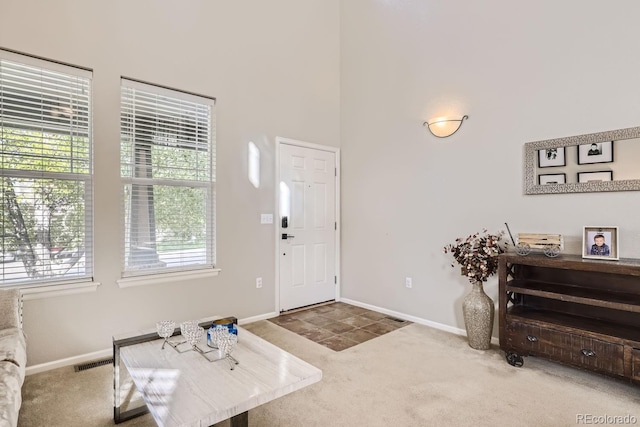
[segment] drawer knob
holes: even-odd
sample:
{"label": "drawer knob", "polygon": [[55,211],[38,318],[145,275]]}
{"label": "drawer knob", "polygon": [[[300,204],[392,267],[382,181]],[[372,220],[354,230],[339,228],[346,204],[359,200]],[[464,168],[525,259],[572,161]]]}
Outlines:
{"label": "drawer knob", "polygon": [[581,352],[584,356],[589,357],[595,357],[596,355],[596,354],[593,350],[587,349],[582,349]]}
{"label": "drawer knob", "polygon": [[537,337],[536,337],[532,335],[527,335],[527,337],[526,337],[528,341],[532,342],[536,342],[538,341]]}

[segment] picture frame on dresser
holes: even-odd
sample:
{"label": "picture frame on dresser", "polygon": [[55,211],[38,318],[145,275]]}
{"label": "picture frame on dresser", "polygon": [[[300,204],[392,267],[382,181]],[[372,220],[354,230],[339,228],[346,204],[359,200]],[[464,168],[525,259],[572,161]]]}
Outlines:
{"label": "picture frame on dresser", "polygon": [[617,226],[583,226],[582,258],[590,259],[613,260],[619,260],[619,239]]}

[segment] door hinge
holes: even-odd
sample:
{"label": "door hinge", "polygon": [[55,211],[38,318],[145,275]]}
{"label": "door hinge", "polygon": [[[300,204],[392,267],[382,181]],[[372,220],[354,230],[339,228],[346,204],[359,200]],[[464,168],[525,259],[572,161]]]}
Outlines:
{"label": "door hinge", "polygon": [[334,168],[334,176],[338,177],[337,176],[337,168]]}
{"label": "door hinge", "polygon": [[337,276],[334,276],[334,284],[337,284]]}
{"label": "door hinge", "polygon": [[334,222],[334,230],[337,230],[337,222]]}

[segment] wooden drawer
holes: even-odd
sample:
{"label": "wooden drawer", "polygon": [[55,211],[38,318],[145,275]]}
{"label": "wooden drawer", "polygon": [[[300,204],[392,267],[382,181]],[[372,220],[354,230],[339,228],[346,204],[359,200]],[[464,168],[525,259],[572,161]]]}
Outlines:
{"label": "wooden drawer", "polygon": [[571,358],[573,363],[579,366],[586,367],[601,371],[612,373],[618,375],[624,375],[624,346],[600,340],[576,335],[572,335]]}
{"label": "wooden drawer", "polygon": [[565,334],[554,330],[524,323],[516,322],[507,323],[506,329],[507,335],[507,342],[509,347],[524,353],[524,355],[545,355],[549,356],[560,355],[562,352],[562,339]]}
{"label": "wooden drawer", "polygon": [[634,348],[631,349],[631,379],[636,380],[640,381],[640,349],[634,347]]}
{"label": "wooden drawer", "polygon": [[[618,375],[624,375],[624,347],[621,345],[579,335],[519,322],[508,322],[506,326],[507,342],[508,347],[525,355],[545,356],[550,359],[586,368],[610,373]],[[640,376],[640,350],[637,350],[636,370]]]}

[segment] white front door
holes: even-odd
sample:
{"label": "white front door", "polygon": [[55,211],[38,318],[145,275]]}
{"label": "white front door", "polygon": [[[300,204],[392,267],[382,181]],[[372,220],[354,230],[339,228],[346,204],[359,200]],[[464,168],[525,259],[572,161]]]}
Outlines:
{"label": "white front door", "polygon": [[336,237],[337,233],[336,212],[336,152],[281,143],[280,145],[279,220],[277,225],[280,231],[278,235],[280,291],[280,310],[284,311],[308,305],[336,299]]}

